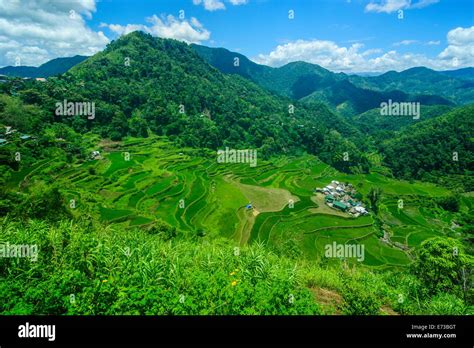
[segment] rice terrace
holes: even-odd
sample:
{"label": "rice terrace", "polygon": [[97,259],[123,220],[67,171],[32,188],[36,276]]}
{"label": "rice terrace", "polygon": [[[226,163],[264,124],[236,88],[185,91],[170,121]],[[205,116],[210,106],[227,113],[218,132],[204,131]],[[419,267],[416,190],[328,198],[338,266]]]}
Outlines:
{"label": "rice terrace", "polygon": [[[403,266],[410,263],[410,251],[426,239],[435,236],[453,234],[449,214],[441,219],[435,217],[429,206],[419,208],[418,200],[445,195],[447,191],[434,185],[417,182],[411,183],[389,179],[375,172],[367,175],[349,175],[338,172],[314,157],[287,158],[283,157],[274,162],[262,161],[254,168],[244,164],[218,164],[215,153],[190,149],[177,149],[165,139],[151,137],[147,139],[131,139],[121,142],[99,144],[100,158],[90,158],[80,163],[67,164],[56,160],[50,161],[27,173],[20,173],[12,178],[12,183],[21,187],[28,182],[40,181],[45,178],[58,184],[65,189],[67,201],[75,203],[74,215],[80,215],[86,212],[95,215],[107,224],[117,224],[129,228],[135,227],[150,228],[158,218],[190,235],[201,232],[228,237],[241,246],[256,241],[276,246],[292,242],[301,247],[305,256],[312,259],[322,257],[325,243],[335,240],[340,243],[364,243],[366,247],[365,265],[376,267]],[[335,179],[353,183],[364,195],[374,186],[383,188],[385,194],[383,202],[383,222],[390,239],[408,247],[404,250],[382,242],[371,215],[354,218],[326,207],[314,191],[317,186],[324,186]],[[397,208],[400,198],[406,201],[403,209]]]}

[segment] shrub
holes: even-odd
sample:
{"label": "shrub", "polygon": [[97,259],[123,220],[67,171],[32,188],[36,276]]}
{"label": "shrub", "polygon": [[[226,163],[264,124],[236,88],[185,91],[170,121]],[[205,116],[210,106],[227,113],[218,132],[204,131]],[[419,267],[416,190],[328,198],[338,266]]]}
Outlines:
{"label": "shrub", "polygon": [[467,309],[462,300],[451,294],[443,293],[445,294],[439,294],[431,299],[426,303],[426,314],[437,315],[462,315],[466,314]]}
{"label": "shrub", "polygon": [[381,303],[379,299],[372,293],[370,288],[365,288],[358,284],[352,283],[346,284],[343,294],[344,304],[343,311],[345,314],[354,315],[375,315],[379,314]]}

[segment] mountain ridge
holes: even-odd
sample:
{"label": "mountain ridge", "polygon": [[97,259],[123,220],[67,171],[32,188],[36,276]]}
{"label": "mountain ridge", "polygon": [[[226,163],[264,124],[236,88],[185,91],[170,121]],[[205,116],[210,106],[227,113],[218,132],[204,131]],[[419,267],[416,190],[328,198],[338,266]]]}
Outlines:
{"label": "mountain ridge", "polygon": [[[80,132],[93,131],[116,141],[128,135],[146,135],[148,129],[158,135],[165,135],[185,146],[215,149],[227,146],[234,148],[258,148],[264,157],[279,153],[293,153],[304,151],[320,154],[322,159],[343,171],[347,171],[354,166],[367,164],[356,144],[360,139],[360,132],[342,117],[333,113],[323,104],[315,103],[310,106],[273,94],[251,81],[240,76],[224,74],[207,63],[188,44],[175,40],[157,38],[141,32],[133,32],[110,43],[106,48],[60,76],[50,78],[47,83],[35,84],[35,91],[25,90],[19,92],[25,100],[38,100],[49,107],[48,113],[54,114],[54,104],[63,100],[80,101],[95,101],[95,119],[86,121],[77,116],[65,118],[56,115],[57,122],[63,122]],[[341,154],[351,150],[351,161],[344,161]]]}
{"label": "mountain ridge", "polygon": [[[467,104],[474,101],[474,91],[469,83],[471,74],[474,79],[474,68],[466,68],[444,73],[440,71],[436,71],[426,67],[413,67],[400,72],[391,71],[375,76],[348,75],[344,73],[335,73],[318,65],[302,61],[292,62],[276,68],[258,64],[241,54],[230,51],[224,48],[214,48],[197,45],[191,46],[209,63],[223,72],[237,74],[250,79],[268,90],[297,100],[308,97],[312,93],[319,92],[319,95],[323,94],[323,98],[330,102],[330,95],[339,92],[333,88],[326,90],[330,86],[338,83],[342,80],[347,80],[358,89],[358,94],[365,94],[367,89],[382,93],[401,91],[407,95],[406,100],[414,99],[418,96],[424,96],[429,95],[438,96],[437,101],[444,105],[452,103],[461,104]],[[436,82],[435,88],[422,88],[424,80],[428,78],[432,82]],[[239,63],[244,62],[239,66],[233,66],[234,58],[239,58]],[[402,82],[408,77],[412,78],[411,84]],[[385,100],[390,99],[390,94],[381,98]],[[337,110],[338,104],[333,103],[332,108]],[[346,101],[350,104],[355,104],[350,98]],[[363,112],[371,109],[358,110],[354,112]],[[466,75],[465,80],[459,77]],[[325,90],[329,94],[325,96]],[[426,102],[426,98],[421,99]]]}
{"label": "mountain ridge", "polygon": [[35,78],[44,77],[44,78],[64,73],[71,68],[85,60],[90,57],[86,56],[76,55],[71,57],[61,57],[53,59],[37,67],[29,66],[7,66],[0,69],[0,75],[3,75],[13,77],[20,77]]}

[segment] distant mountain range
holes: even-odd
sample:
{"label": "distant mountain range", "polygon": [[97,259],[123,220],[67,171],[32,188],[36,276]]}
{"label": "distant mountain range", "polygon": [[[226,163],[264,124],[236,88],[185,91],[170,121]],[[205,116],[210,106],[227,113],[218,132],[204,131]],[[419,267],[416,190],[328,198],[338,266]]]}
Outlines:
{"label": "distant mountain range", "polygon": [[45,63],[38,67],[26,66],[8,66],[0,69],[0,75],[3,75],[13,77],[28,77],[33,78],[44,77],[44,78],[64,73],[74,66],[80,63],[89,57],[77,55],[72,57],[58,58],[49,61]]}
{"label": "distant mountain range", "polygon": [[[466,68],[448,71],[436,71],[423,67],[412,68],[401,72],[390,71],[373,77],[369,73],[361,75],[349,75],[342,73],[334,73],[318,65],[304,62],[293,62],[278,68],[257,64],[241,54],[222,48],[214,48],[193,44],[191,46],[205,61],[225,74],[237,74],[256,83],[265,89],[279,95],[309,103],[313,101],[322,101],[335,111],[345,116],[355,115],[379,107],[381,102],[391,99],[401,102],[419,102],[424,105],[462,105],[474,102],[474,68]],[[74,57],[54,59],[38,67],[31,67],[25,66],[0,68],[0,74],[9,76],[28,77],[48,77],[64,73],[74,66],[88,58],[84,56],[74,56]]]}
{"label": "distant mountain range", "polygon": [[246,57],[238,53],[229,51],[223,48],[213,48],[197,45],[192,45],[199,55],[209,63],[224,73],[238,74],[252,80],[263,87],[274,92],[294,99],[306,101],[318,100],[324,102],[343,115],[358,114],[379,106],[381,102],[390,99],[401,101],[417,101],[425,105],[441,105],[466,104],[474,101],[474,68],[467,68],[449,71],[436,71],[422,67],[414,68],[399,72],[392,71],[376,76],[363,76],[332,72],[317,65],[304,62],[293,62],[278,68],[274,68],[254,63]]}
{"label": "distant mountain range", "polygon": [[[278,68],[256,64],[244,56],[227,50],[187,44],[174,40],[156,38],[142,32],[134,32],[121,37],[93,56],[75,58],[83,61],[67,71],[61,78],[49,79],[48,83],[22,82],[15,85],[15,93],[11,93],[12,84],[6,83],[1,86],[8,93],[3,96],[4,112],[0,112],[0,124],[7,124],[25,133],[32,132],[34,124],[47,123],[52,114],[56,123],[62,122],[81,134],[90,131],[115,141],[128,136],[146,136],[150,132],[168,137],[182,146],[211,149],[231,146],[237,149],[258,148],[263,159],[282,154],[298,154],[305,152],[317,155],[322,161],[343,172],[364,173],[370,169],[368,152],[379,152],[396,176],[407,178],[435,177],[439,174],[463,174],[472,164],[472,105],[455,107],[473,101],[472,69],[438,72],[425,68],[415,68],[400,72],[388,72],[379,76],[364,77],[331,72],[317,65],[297,61]],[[65,118],[55,112],[55,103],[65,100],[94,101],[96,118],[86,120],[80,115]],[[388,117],[376,109],[389,100],[421,102],[420,117]],[[58,59],[47,63],[38,68],[51,74],[67,67],[64,60]],[[28,107],[21,110],[15,106],[20,99],[41,106],[43,112],[28,113]],[[454,163],[445,159],[455,152],[463,159]],[[19,110],[13,118],[11,110]],[[131,64],[124,66],[127,57]],[[405,150],[408,143],[411,151]]]}
{"label": "distant mountain range", "polygon": [[390,71],[379,76],[369,77],[352,76],[348,79],[357,86],[362,88],[366,88],[379,91],[401,90],[407,93],[427,95],[437,95],[447,99],[457,104],[466,104],[474,101],[474,68],[467,68],[449,71],[436,71],[423,67],[416,67],[400,72]]}

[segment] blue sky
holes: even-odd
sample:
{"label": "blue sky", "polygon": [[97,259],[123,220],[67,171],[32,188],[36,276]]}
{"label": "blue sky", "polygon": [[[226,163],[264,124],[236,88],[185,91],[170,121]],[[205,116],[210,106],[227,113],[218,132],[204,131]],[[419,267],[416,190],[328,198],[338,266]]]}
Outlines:
{"label": "blue sky", "polygon": [[[55,44],[58,39],[52,36],[50,43],[43,35],[34,43],[35,25],[47,29],[48,22],[40,18],[28,18],[28,8],[15,18],[15,10],[4,6],[0,0],[0,56],[0,65],[12,64],[12,60],[22,56],[24,62],[34,65],[54,56],[61,56],[61,47],[65,55],[78,54],[92,54],[101,49],[110,40],[134,30],[143,30],[155,35],[226,48],[243,54],[260,63],[277,66],[296,60],[303,60],[318,64],[335,71],[353,72],[399,70],[421,65],[441,70],[472,66],[474,59],[474,9],[473,0],[252,0],[105,0],[96,2],[92,0],[65,1],[66,5],[46,5],[44,1],[37,1],[37,7],[31,7],[32,13],[40,7],[42,11],[58,18],[73,11],[76,17],[68,29],[56,28],[52,16],[50,25],[64,36],[65,31],[72,36],[82,33],[82,37],[73,37]],[[16,46],[10,41],[20,41],[15,33],[2,27],[2,19],[24,27],[23,34],[29,29],[33,37],[28,40],[28,49],[19,49],[2,52],[2,40],[11,48]],[[294,11],[294,18],[289,18],[289,11]],[[2,6],[5,11],[6,15],[3,19]]]}
{"label": "blue sky", "polygon": [[[276,45],[292,40],[305,39],[331,40],[342,46],[353,40],[360,40],[369,48],[390,49],[392,44],[403,40],[440,41],[445,44],[448,31],[456,27],[469,27],[473,25],[473,0],[442,1],[422,9],[404,11],[404,20],[398,20],[398,13],[387,14],[365,12],[364,8],[368,1],[324,0],[263,0],[249,1],[247,5],[233,6],[226,6],[226,10],[206,11],[203,6],[193,5],[192,1],[166,0],[153,1],[147,0],[135,0],[131,6],[128,0],[98,2],[98,11],[91,23],[98,30],[100,22],[121,24],[136,23],[145,23],[144,19],[152,15],[170,14],[179,16],[179,10],[184,10],[186,17],[196,17],[211,33],[212,42],[206,41],[202,43],[211,46],[220,46],[233,50],[240,50],[244,55],[253,56],[272,50]],[[436,47],[428,47],[414,44],[409,50],[417,52],[437,53]],[[293,20],[287,19],[290,8],[296,12]]]}

